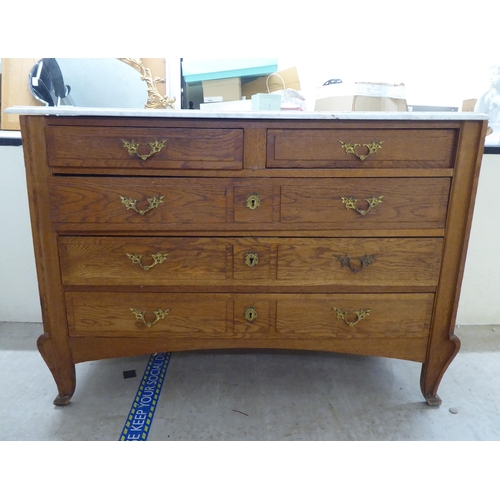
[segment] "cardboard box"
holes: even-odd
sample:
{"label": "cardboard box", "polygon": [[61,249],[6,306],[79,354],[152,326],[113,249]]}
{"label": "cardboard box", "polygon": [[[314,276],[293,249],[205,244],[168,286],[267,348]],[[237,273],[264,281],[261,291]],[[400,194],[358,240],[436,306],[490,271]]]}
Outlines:
{"label": "cardboard box", "polygon": [[200,103],[200,110],[205,111],[223,111],[227,112],[236,111],[240,112],[245,111],[252,111],[252,104],[251,100],[240,100],[238,101],[215,102],[205,103]]}
{"label": "cardboard box", "polygon": [[252,106],[252,110],[257,111],[257,110],[274,111],[281,111],[281,96],[276,94],[259,93],[261,94],[256,94],[251,97]]}
{"label": "cardboard box", "polygon": [[333,97],[316,100],[315,105],[315,111],[335,111],[339,112],[356,111],[407,111],[407,107],[406,100],[382,97],[358,96],[354,96]]}
{"label": "cardboard box", "polygon": [[[295,90],[301,90],[297,68],[293,67],[288,69],[277,72],[274,74],[269,75],[246,82],[242,84],[242,95],[249,99],[255,94],[273,92],[279,90],[283,90],[284,86]],[[268,81],[269,90],[267,87],[266,82]]]}
{"label": "cardboard box", "polygon": [[226,58],[222,59],[210,59],[194,61],[182,60],[182,69],[183,77],[186,83],[191,83],[204,81],[238,77],[257,77],[270,74],[277,71],[277,58]]}
{"label": "cardboard box", "polygon": [[468,100],[463,100],[462,107],[462,111],[465,112],[473,112],[477,101],[477,99],[466,99]]}
{"label": "cardboard box", "polygon": [[382,83],[357,83],[353,84],[337,84],[321,87],[317,90],[314,111],[335,111],[339,112],[360,111],[407,111],[407,103],[404,97],[405,93],[404,84],[397,85]]}
{"label": "cardboard box", "polygon": [[204,81],[202,82],[203,90],[204,102],[233,101],[241,100],[241,78],[227,78],[225,79]]}

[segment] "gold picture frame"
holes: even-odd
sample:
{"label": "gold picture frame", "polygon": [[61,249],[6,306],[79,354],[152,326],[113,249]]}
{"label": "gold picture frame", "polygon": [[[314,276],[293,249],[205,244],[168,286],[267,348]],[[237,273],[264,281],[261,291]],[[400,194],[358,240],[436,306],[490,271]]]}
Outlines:
{"label": "gold picture frame", "polygon": [[165,82],[164,78],[157,77],[153,78],[151,70],[145,66],[142,59],[128,58],[117,58],[135,69],[140,73],[142,80],[146,82],[148,94],[147,101],[144,108],[151,109],[165,109],[169,108],[174,109],[175,97],[171,99],[166,95],[162,95],[158,87],[158,85]]}
{"label": "gold picture frame", "polygon": [[[3,113],[5,109],[12,106],[42,106],[44,105],[34,98],[29,89],[27,76],[32,67],[40,58],[2,58],[2,65],[0,130],[20,131],[19,115]],[[142,80],[147,83],[147,92],[145,108],[158,109],[174,108],[175,98],[170,99],[165,93],[165,77],[152,77],[153,73],[165,75],[165,59],[157,59],[117,58],[117,60],[127,64],[138,71]]]}

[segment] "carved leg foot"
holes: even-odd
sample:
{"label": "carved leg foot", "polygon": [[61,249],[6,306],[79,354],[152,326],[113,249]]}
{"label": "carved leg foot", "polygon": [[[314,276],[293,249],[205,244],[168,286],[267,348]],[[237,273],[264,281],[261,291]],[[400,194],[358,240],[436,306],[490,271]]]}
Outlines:
{"label": "carved leg foot", "polygon": [[58,394],[53,403],[57,406],[66,406],[69,402],[75,390],[76,384],[76,379],[75,366],[72,360],[70,352],[66,344],[57,343],[45,334],[38,338],[37,344],[39,351],[51,372],[53,376],[58,389]]}
{"label": "carved leg foot", "polygon": [[435,396],[431,395],[425,395],[424,393],[424,396],[428,405],[431,406],[439,406],[442,404],[442,400],[436,394]]}
{"label": "carved leg foot", "polygon": [[65,406],[69,404],[71,398],[71,394],[70,396],[63,396],[59,395],[54,399],[53,404],[57,406]]}
{"label": "carved leg foot", "polygon": [[421,387],[422,393],[427,403],[431,406],[439,406],[442,402],[437,393],[438,388],[442,378],[446,370],[460,348],[460,340],[454,335],[450,335],[449,339],[445,342],[441,341],[439,348],[439,352],[430,352],[426,361],[422,366],[421,377]]}

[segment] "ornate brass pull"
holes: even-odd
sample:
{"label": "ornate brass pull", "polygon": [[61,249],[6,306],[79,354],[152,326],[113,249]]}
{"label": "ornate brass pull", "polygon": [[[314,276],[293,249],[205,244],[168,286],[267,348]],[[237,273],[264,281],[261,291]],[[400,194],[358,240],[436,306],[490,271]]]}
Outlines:
{"label": "ornate brass pull", "polygon": [[148,202],[148,208],[144,210],[137,208],[137,204],[145,200],[138,200],[133,199],[124,197],[119,195],[122,202],[126,207],[127,210],[133,210],[140,214],[140,215],[144,215],[151,210],[159,207],[159,205],[163,203],[162,199],[163,200],[165,196],[146,198]]}
{"label": "ornate brass pull", "polygon": [[341,200],[344,205],[345,203],[346,209],[352,209],[354,210],[363,216],[367,214],[371,209],[375,207],[382,202],[383,194],[382,196],[369,198],[362,200],[367,202],[368,206],[366,210],[360,209],[356,206],[359,200],[351,197],[349,198],[342,197]]}
{"label": "ornate brass pull", "polygon": [[[369,315],[370,309],[366,310],[362,310],[349,312],[335,307],[331,307],[336,313],[336,319],[343,320],[351,327],[355,326],[358,322],[364,319]],[[347,318],[348,315],[356,315],[356,321],[349,321]]]}
{"label": "ornate brass pull", "polygon": [[[133,140],[131,141],[127,141],[122,139],[124,146],[128,151],[131,156],[135,154],[136,155],[143,160],[146,160],[154,154],[161,151],[165,145],[167,139],[160,142],[156,140],[153,142],[147,144],[143,144],[137,143]],[[138,148],[142,146],[150,146],[150,152],[147,154],[140,154]]]}
{"label": "ornate brass pull", "polygon": [[244,260],[245,264],[246,265],[250,267],[256,266],[259,262],[257,253],[253,251],[247,253]]}
{"label": "ornate brass pull", "polygon": [[254,306],[247,306],[245,309],[244,314],[244,318],[249,322],[253,322],[258,316],[256,309]]}
{"label": "ornate brass pull", "polygon": [[[357,273],[361,271],[364,267],[369,265],[373,263],[376,255],[369,255],[365,254],[364,256],[360,257],[350,257],[348,256],[334,255],[341,264],[341,267],[349,267],[353,273]],[[360,261],[360,267],[353,265],[353,261]]]}
{"label": "ornate brass pull", "polygon": [[143,255],[135,254],[131,254],[127,253],[126,255],[131,259],[134,264],[138,264],[141,268],[147,271],[152,268],[159,264],[161,264],[168,258],[168,253],[166,254],[156,253],[158,254],[151,254],[151,258],[153,259],[153,263],[150,265],[144,265],[142,262]]}
{"label": "ornate brass pull", "polygon": [[377,143],[373,141],[369,144],[362,144],[362,145],[368,149],[368,154],[365,155],[356,153],[356,147],[360,147],[361,144],[351,143],[347,143],[342,141],[339,141],[347,154],[352,154],[358,157],[362,161],[363,161],[372,154],[376,154],[378,150],[382,148],[383,140]]}
{"label": "ornate brass pull", "polygon": [[135,308],[130,308],[131,312],[135,315],[136,320],[141,321],[149,328],[156,324],[159,321],[163,319],[168,315],[169,309],[163,310],[160,309],[154,312],[154,314],[156,319],[152,322],[146,321],[145,316],[146,312],[134,309]]}
{"label": "ornate brass pull", "polygon": [[252,210],[254,210],[260,206],[260,199],[258,194],[256,193],[249,193],[247,197],[246,203],[246,207]]}

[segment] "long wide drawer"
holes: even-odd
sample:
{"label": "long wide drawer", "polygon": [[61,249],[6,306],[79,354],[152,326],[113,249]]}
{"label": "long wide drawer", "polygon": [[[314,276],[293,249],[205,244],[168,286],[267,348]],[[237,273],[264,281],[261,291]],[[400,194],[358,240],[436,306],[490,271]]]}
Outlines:
{"label": "long wide drawer", "polygon": [[243,129],[211,129],[112,127],[48,126],[47,131],[48,157],[49,165],[55,167],[87,167],[182,169],[241,169],[243,165]]}
{"label": "long wide drawer", "polygon": [[456,129],[416,129],[410,130],[357,128],[359,129],[289,130],[270,129],[267,133],[267,168],[354,168],[381,167],[388,168],[395,167],[430,168],[451,167],[453,163],[456,139]]}
{"label": "long wide drawer", "polygon": [[182,227],[186,229],[204,229],[215,224],[220,230],[231,225],[243,228],[247,225],[266,225],[266,229],[329,229],[444,229],[451,178],[431,178],[287,179],[193,179],[171,178],[55,177],[51,180],[52,220],[57,223],[119,224],[131,229],[147,230],[153,224],[159,229]]}
{"label": "long wide drawer", "polygon": [[93,237],[68,236],[58,238],[63,285],[104,286],[108,285],[133,286],[204,285],[273,286],[279,284],[301,285],[376,286],[437,286],[442,255],[442,238],[277,238],[139,237]]}
{"label": "long wide drawer", "polygon": [[292,339],[331,338],[355,339],[424,338],[429,336],[434,294],[213,294],[196,293],[192,294],[115,293],[67,292],[66,299],[70,337],[138,337],[165,336],[183,338],[288,338]]}

